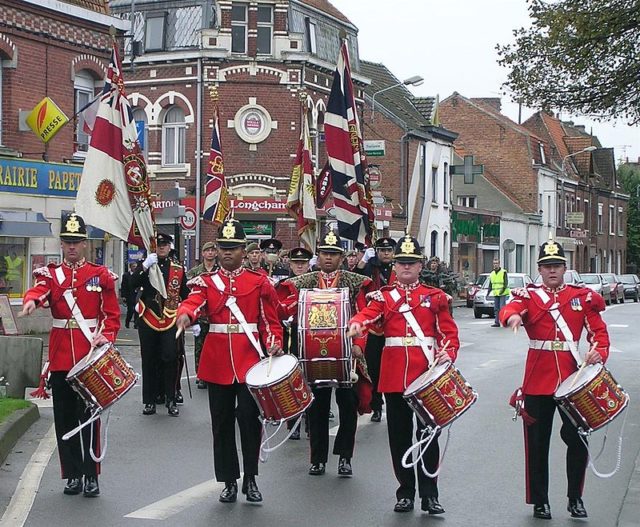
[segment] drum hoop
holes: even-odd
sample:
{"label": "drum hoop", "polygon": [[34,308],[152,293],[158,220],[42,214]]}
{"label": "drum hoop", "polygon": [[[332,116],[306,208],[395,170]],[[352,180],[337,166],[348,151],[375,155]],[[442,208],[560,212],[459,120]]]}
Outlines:
{"label": "drum hoop", "polygon": [[[272,386],[280,382],[288,377],[296,368],[299,364],[299,360],[294,356],[290,354],[286,354],[279,357],[275,357],[271,360],[276,360],[280,358],[290,357],[294,359],[293,366],[283,376],[276,379],[272,382],[265,384],[264,383],[258,384],[251,383],[248,379],[253,369],[260,366],[261,370],[264,366],[265,361],[269,361],[269,358],[263,359],[252,366],[247,372],[245,378],[245,382],[247,386],[259,388],[262,387]],[[254,376],[258,370],[256,369]],[[272,373],[273,376],[273,370]]]}
{"label": "drum hoop", "polygon": [[592,366],[597,367],[596,373],[592,376],[582,381],[583,382],[576,381],[574,386],[570,390],[565,393],[558,394],[565,384],[570,384],[573,382],[574,376],[578,374],[579,370],[573,373],[562,382],[554,394],[554,398],[558,399],[563,399],[579,393],[583,389],[590,385],[594,381],[603,375],[608,374],[613,380],[613,377],[603,364],[595,364],[586,367],[590,367]]}

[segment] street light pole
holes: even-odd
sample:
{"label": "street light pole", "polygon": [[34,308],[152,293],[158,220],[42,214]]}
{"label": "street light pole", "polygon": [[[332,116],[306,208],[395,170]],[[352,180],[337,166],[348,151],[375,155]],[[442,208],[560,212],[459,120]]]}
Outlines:
{"label": "street light pole", "polygon": [[371,121],[374,121],[375,115],[375,101],[376,95],[386,91],[390,90],[399,86],[405,85],[420,86],[424,81],[423,77],[417,75],[408,78],[403,81],[397,83],[377,91],[372,95],[372,108]]}

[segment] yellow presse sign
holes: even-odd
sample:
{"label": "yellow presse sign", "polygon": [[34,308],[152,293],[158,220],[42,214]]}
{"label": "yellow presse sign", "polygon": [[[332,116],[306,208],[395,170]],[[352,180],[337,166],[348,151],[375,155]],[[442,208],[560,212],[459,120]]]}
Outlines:
{"label": "yellow presse sign", "polygon": [[69,122],[68,118],[55,103],[52,99],[46,97],[39,102],[26,118],[26,123],[40,138],[45,144],[54,137],[65,124]]}

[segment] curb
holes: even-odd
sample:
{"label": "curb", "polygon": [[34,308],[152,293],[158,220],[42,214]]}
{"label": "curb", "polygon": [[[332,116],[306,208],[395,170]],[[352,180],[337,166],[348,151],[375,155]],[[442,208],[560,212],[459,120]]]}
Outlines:
{"label": "curb", "polygon": [[0,424],[0,463],[3,463],[16,443],[32,424],[38,420],[40,416],[38,407],[32,403],[31,407],[19,410],[13,413],[7,420]]}
{"label": "curb", "polygon": [[618,518],[617,527],[637,527],[638,523],[638,511],[640,511],[640,455],[636,460],[627,491],[624,497],[620,514]]}

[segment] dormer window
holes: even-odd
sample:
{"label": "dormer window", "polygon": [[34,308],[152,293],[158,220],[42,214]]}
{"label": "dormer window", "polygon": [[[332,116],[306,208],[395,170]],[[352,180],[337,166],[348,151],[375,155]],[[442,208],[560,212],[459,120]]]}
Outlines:
{"label": "dormer window", "polygon": [[539,150],[540,154],[541,164],[544,165],[546,164],[546,158],[544,149],[544,145],[541,143],[539,143]]}
{"label": "dormer window", "polygon": [[274,24],[273,17],[273,7],[269,5],[260,5],[259,3],[257,10],[257,54],[262,55],[272,55],[273,28]]}
{"label": "dormer window", "polygon": [[316,24],[308,17],[306,17],[305,20],[306,33],[307,43],[307,49],[311,54],[316,54]]}
{"label": "dormer window", "polygon": [[145,34],[145,51],[161,51],[165,49],[165,13],[156,14],[149,14],[146,19]]}
{"label": "dormer window", "polygon": [[232,53],[245,54],[247,53],[247,38],[248,28],[247,5],[245,4],[234,3],[232,6],[232,10],[231,14],[232,18],[232,50],[231,48]]}

